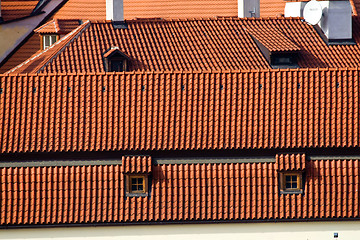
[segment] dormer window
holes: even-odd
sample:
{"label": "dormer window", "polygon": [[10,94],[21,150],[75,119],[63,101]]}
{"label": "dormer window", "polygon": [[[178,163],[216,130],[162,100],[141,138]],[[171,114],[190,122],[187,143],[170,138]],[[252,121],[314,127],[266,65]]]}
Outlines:
{"label": "dormer window", "polygon": [[45,49],[49,47],[55,43],[58,39],[58,35],[43,35],[42,38],[42,49]]}
{"label": "dormer window", "polygon": [[110,72],[121,72],[126,71],[128,70],[128,66],[129,58],[127,55],[120,51],[118,47],[112,47],[111,49],[104,54],[104,63],[105,71]]}
{"label": "dormer window", "polygon": [[[283,33],[273,29],[270,30],[268,29],[255,28],[247,30],[251,35],[259,49],[272,68],[297,68],[299,67],[297,63],[299,53],[301,49],[290,39],[286,37]],[[267,35],[262,33],[267,32]]]}
{"label": "dormer window", "polygon": [[285,53],[281,52],[279,53],[275,53],[270,55],[271,61],[270,59],[270,64],[273,66],[292,66],[297,65],[297,52],[289,53]]}

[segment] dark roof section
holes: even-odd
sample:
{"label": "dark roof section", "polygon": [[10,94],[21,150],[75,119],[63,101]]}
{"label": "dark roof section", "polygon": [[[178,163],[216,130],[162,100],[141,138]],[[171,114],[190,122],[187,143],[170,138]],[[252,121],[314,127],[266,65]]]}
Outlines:
{"label": "dark roof section", "polygon": [[0,99],[0,153],[27,152],[147,150],[257,149],[313,148],[328,147],[358,147],[360,139],[359,100],[359,69],[295,69],[284,70],[204,72],[175,72],[119,73],[39,75],[0,75],[1,90]]}

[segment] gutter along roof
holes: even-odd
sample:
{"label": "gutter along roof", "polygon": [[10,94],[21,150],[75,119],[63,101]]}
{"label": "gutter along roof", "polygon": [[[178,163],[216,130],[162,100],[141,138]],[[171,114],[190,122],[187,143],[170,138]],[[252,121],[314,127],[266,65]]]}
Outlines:
{"label": "gutter along roof", "polygon": [[[359,159],[317,160],[305,160],[305,154],[292,154],[290,155],[276,155],[276,162],[203,164],[168,164],[151,166],[150,197],[125,197],[125,175],[127,171],[123,156],[123,165],[66,166],[48,167],[16,167],[0,168],[0,181],[1,187],[0,226],[23,225],[117,223],[191,221],[288,220],[302,220],[351,219],[360,217],[359,201],[360,173]],[[279,194],[279,171],[294,168],[280,164],[281,158],[285,158],[304,171],[304,194]],[[150,159],[146,155],[138,158]]]}
{"label": "gutter along roof", "polygon": [[337,147],[359,147],[359,69],[297,69],[292,70],[237,71],[231,72],[177,72],[98,74],[21,75],[1,75],[0,114],[0,149],[1,153],[31,152],[133,150],[259,149],[270,148],[274,149]]}
{"label": "gutter along roof", "polygon": [[[314,28],[298,18],[244,19],[234,18],[219,18],[213,19],[157,20],[156,19],[127,21],[128,29],[115,29],[110,21],[93,23],[59,52],[56,48],[46,51],[54,53],[49,58],[36,68],[32,66],[32,61],[37,61],[36,58],[11,71],[15,73],[28,73],[45,72],[49,73],[88,72],[104,72],[103,54],[113,47],[118,47],[120,51],[130,57],[129,70],[163,71],[168,70],[200,70],[267,69],[271,67],[257,46],[253,38],[257,38],[272,50],[283,51],[298,51],[298,65],[303,68],[312,67],[360,67],[360,44],[328,46],[321,38]],[[360,43],[360,18],[353,17],[353,37],[356,43]],[[34,65],[38,66],[38,62]]]}

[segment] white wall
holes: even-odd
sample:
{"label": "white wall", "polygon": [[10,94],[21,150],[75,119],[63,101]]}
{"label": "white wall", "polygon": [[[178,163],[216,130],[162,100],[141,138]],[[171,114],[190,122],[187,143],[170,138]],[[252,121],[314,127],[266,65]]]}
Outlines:
{"label": "white wall", "polygon": [[342,222],[329,222],[277,223],[249,223],[215,224],[182,224],[154,225],[95,227],[48,228],[14,229],[0,229],[0,239],[7,240],[29,239],[32,240],[45,240],[49,239],[56,240],[75,240],[89,239],[120,240],[124,239],[131,240],[146,239],[163,240],[167,239],[176,240],[192,239],[201,240],[233,240],[245,239],[254,240],[258,239],[265,240],[295,240],[299,239],[304,240],[311,240],[334,239],[334,231],[339,234],[338,240],[352,239],[360,239],[360,221],[344,221]]}

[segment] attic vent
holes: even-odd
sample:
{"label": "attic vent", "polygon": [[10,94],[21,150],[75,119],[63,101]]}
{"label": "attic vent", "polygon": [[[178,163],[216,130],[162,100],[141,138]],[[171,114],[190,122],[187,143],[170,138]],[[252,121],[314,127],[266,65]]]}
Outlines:
{"label": "attic vent", "polygon": [[247,30],[250,34],[259,48],[262,53],[272,67],[273,68],[298,68],[297,60],[300,49],[297,45],[280,32],[274,29],[264,29],[259,28],[255,29]]}
{"label": "attic vent", "polygon": [[109,50],[103,55],[104,59],[105,71],[108,72],[121,72],[126,71],[128,70],[129,58],[127,55],[120,51],[118,47],[113,47]]}

